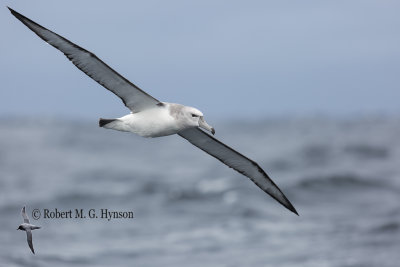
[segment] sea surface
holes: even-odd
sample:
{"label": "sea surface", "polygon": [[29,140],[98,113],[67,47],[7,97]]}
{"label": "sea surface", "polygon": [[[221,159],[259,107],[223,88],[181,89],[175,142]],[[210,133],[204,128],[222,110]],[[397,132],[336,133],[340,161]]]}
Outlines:
{"label": "sea surface", "polygon": [[[147,139],[130,134],[99,128],[96,120],[7,117],[0,118],[0,266],[114,266],[196,266],[224,266],[228,267],[259,266],[355,267],[359,266],[400,267],[400,118],[382,116],[342,118],[317,117],[272,118],[249,121],[210,122],[216,129],[216,137],[259,163],[292,202],[301,216],[295,216],[258,188],[247,178],[233,171],[178,136]],[[22,220],[20,211],[25,204],[32,223],[43,228],[32,232],[36,256],[29,249],[24,231],[15,231]],[[101,209],[119,212],[133,212],[134,218],[101,218]],[[45,211],[72,211],[72,218],[44,218]],[[98,218],[75,218],[75,209],[82,209],[85,214],[94,209]],[[35,221],[32,213],[36,208],[41,216]]]}

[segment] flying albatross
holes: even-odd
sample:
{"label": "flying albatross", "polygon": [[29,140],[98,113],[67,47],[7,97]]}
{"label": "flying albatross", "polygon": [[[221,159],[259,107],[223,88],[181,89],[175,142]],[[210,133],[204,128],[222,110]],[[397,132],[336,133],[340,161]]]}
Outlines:
{"label": "flying albatross", "polygon": [[257,163],[219,141],[211,135],[200,129],[201,127],[215,135],[215,130],[205,120],[202,112],[195,108],[178,104],[163,102],[158,100],[145,92],[119,74],[100,59],[96,55],[61,36],[45,28],[26,17],[9,8],[13,15],[46,42],[62,52],[74,65],[101,85],[119,97],[131,113],[120,118],[114,119],[99,119],[99,127],[135,133],[144,137],[157,137],[178,134],[194,145],[250,179],[260,188],[292,212],[298,215],[296,210],[287,198]]}

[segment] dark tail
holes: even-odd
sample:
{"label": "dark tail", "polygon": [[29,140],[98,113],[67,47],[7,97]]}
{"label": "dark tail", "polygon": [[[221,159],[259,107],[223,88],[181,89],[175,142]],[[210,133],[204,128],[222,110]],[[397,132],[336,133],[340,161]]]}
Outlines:
{"label": "dark tail", "polygon": [[102,127],[109,123],[110,123],[116,120],[117,119],[106,119],[100,118],[99,121],[99,127]]}

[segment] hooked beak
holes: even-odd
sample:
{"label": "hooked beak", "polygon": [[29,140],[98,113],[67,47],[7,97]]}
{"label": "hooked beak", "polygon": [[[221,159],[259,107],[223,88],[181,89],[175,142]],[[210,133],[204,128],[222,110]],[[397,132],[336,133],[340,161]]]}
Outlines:
{"label": "hooked beak", "polygon": [[210,131],[214,136],[215,132],[215,129],[208,124],[207,123],[204,119],[204,118],[202,115],[199,119],[199,127],[203,128],[208,131]]}

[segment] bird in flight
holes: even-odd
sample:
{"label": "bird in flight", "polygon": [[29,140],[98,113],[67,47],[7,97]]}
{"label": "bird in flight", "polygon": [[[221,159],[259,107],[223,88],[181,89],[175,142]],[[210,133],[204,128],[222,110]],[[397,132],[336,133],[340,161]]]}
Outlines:
{"label": "bird in flight", "polygon": [[26,232],[27,238],[27,242],[33,254],[35,254],[33,246],[32,235],[32,230],[40,229],[41,227],[30,224],[29,218],[28,217],[26,213],[26,209],[25,206],[24,206],[21,211],[21,214],[24,220],[24,221],[17,229],[17,230],[21,230]]}
{"label": "bird in flight", "polygon": [[[134,133],[144,137],[158,137],[176,134],[184,138],[192,144],[250,179],[260,188],[292,212],[298,215],[297,211],[286,197],[260,166],[255,162],[211,136],[215,134],[215,129],[206,122],[202,112],[195,108],[178,104],[163,102],[158,100],[142,90],[122,76],[91,52],[75,44],[63,37],[45,28],[10,8],[9,9],[13,15],[43,40],[62,52],[75,66],[101,85],[118,96],[131,113],[122,117],[113,119],[99,119],[99,127]],[[201,128],[213,134],[211,135],[200,129]]]}

